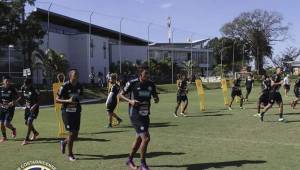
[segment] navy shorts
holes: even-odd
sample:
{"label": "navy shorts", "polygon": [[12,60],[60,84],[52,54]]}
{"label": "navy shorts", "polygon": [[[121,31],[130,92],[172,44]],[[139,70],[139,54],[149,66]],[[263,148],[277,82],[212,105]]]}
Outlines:
{"label": "navy shorts", "polygon": [[280,103],[282,103],[283,99],[282,101],[282,97],[280,93],[281,92],[272,92],[270,95],[270,99],[269,103],[274,104],[275,102],[279,104]]}
{"label": "navy shorts", "polygon": [[62,109],[62,117],[65,127],[66,130],[70,132],[78,132],[80,130],[81,114],[80,112],[66,112],[66,110],[64,109]]}
{"label": "navy shorts", "polygon": [[108,104],[106,107],[107,112],[109,113],[113,113],[117,105],[118,104]]}
{"label": "navy shorts", "polygon": [[264,94],[260,95],[259,100],[259,104],[263,103],[264,106],[268,105],[269,101],[269,95],[270,97],[269,93],[262,93]]}
{"label": "navy shorts", "polygon": [[236,96],[242,96],[242,91],[239,89],[232,89],[231,96],[233,98]]}
{"label": "navy shorts", "polygon": [[29,108],[25,108],[25,115],[24,113],[25,124],[27,124],[29,122],[33,122],[33,120],[37,118],[39,111],[39,107],[37,107],[34,112],[30,112],[30,109]]}
{"label": "navy shorts", "polygon": [[137,135],[141,135],[147,133],[148,133],[150,121],[149,115],[145,116],[141,116],[138,112],[138,109],[137,109],[130,107],[129,108],[129,115],[131,123],[137,134]]}
{"label": "navy shorts", "polygon": [[187,95],[177,95],[177,103],[181,102],[185,102],[189,100],[188,99]]}
{"label": "navy shorts", "polygon": [[5,122],[10,123],[12,120],[14,115],[15,107],[11,107],[7,109],[5,108],[0,108],[1,112],[0,110],[0,122],[3,123]]}

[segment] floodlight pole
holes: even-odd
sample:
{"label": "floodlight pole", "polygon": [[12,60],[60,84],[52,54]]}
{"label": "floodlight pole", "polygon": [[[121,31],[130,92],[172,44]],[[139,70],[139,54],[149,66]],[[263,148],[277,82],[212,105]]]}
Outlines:
{"label": "floodlight pole", "polygon": [[119,53],[119,63],[120,61],[119,69],[121,75],[122,72],[122,60],[121,47],[122,41],[121,43],[122,34],[121,36],[122,32],[122,23],[124,19],[125,18],[121,18],[120,20],[119,27],[119,47],[118,45],[119,49],[118,47]]}
{"label": "floodlight pole", "polygon": [[150,71],[150,53],[149,55],[150,49],[150,27],[152,24],[153,23],[149,23],[147,29],[148,38],[147,39],[148,43],[147,41],[147,59],[149,71]]}
{"label": "floodlight pole", "polygon": [[49,35],[50,29],[49,31],[50,27],[50,10],[53,4],[53,2],[51,2],[48,8],[48,12],[47,27],[47,49],[49,49],[49,42],[50,36]]}
{"label": "floodlight pole", "polygon": [[88,46],[89,54],[89,70],[90,74],[92,70],[91,69],[91,45],[92,47],[91,40],[91,31],[92,33],[91,27],[92,17],[94,13],[94,11],[92,11],[89,17],[89,48]]}

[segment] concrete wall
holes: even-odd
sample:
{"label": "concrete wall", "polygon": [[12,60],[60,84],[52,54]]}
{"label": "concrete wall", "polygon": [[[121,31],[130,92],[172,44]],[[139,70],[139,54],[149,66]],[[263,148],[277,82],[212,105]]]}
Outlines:
{"label": "concrete wall", "polygon": [[[130,61],[134,63],[138,60],[142,61],[142,62],[147,60],[147,47],[145,46],[137,46],[127,45],[123,45],[121,46],[122,62],[126,60]],[[112,45],[112,61],[113,63],[117,63],[119,60],[119,45]]]}

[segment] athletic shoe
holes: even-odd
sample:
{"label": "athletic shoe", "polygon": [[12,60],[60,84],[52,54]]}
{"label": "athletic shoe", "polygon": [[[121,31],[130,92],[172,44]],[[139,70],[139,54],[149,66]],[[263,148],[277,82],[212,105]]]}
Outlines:
{"label": "athletic shoe", "polygon": [[241,107],[239,108],[244,110],[246,108],[243,107]]}
{"label": "athletic shoe", "polygon": [[279,118],[278,121],[281,122],[286,122],[286,119],[282,118]]}
{"label": "athletic shoe", "polygon": [[128,159],[128,162],[127,160],[126,164],[131,170],[137,170],[138,168],[134,163],[132,159]]}
{"label": "athletic shoe", "polygon": [[259,114],[259,116],[262,123],[264,120],[264,114]]}
{"label": "athletic shoe", "polygon": [[179,116],[175,113],[173,113],[174,117],[178,117]]}
{"label": "athletic shoe", "polygon": [[2,137],[0,141],[0,143],[6,142],[7,140],[7,138],[6,137]]}
{"label": "athletic shoe", "polygon": [[118,121],[117,125],[121,124],[123,121],[122,119],[118,119]]}
{"label": "athletic shoe", "polygon": [[150,170],[148,166],[144,163],[142,163],[140,169],[141,170]]}
{"label": "athletic shoe", "polygon": [[26,140],[25,139],[22,143],[23,146],[28,144],[30,143]]}
{"label": "athletic shoe", "polygon": [[260,113],[257,113],[252,116],[256,117],[260,117]]}
{"label": "athletic shoe", "polygon": [[17,134],[16,128],[15,127],[12,131],[12,138],[16,138]]}
{"label": "athletic shoe", "polygon": [[73,162],[76,161],[76,157],[75,159],[74,155],[70,155],[72,156],[68,156],[69,161]]}
{"label": "athletic shoe", "polygon": [[33,134],[33,135],[30,140],[36,140],[39,135],[38,131],[37,133]]}
{"label": "athletic shoe", "polygon": [[179,113],[184,117],[188,116],[184,113]]}
{"label": "athletic shoe", "polygon": [[112,125],[110,124],[109,123],[108,125],[104,127],[108,128],[112,128]]}
{"label": "athletic shoe", "polygon": [[231,107],[227,107],[229,108],[227,109],[231,111],[233,109]]}
{"label": "athletic shoe", "polygon": [[66,144],[65,145],[64,141],[61,140],[60,143],[60,147],[62,154],[65,154]]}

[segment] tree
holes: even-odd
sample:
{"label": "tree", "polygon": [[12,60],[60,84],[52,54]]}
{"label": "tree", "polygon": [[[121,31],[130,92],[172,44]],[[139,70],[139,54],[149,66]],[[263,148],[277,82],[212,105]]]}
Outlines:
{"label": "tree", "polygon": [[37,63],[41,63],[43,67],[43,76],[49,80],[51,85],[52,83],[52,82],[56,80],[56,76],[60,73],[62,73],[66,74],[69,66],[68,62],[65,57],[64,54],[58,53],[51,49],[49,49],[45,51],[45,52],[41,50],[35,50],[32,54],[32,58],[31,56],[32,63],[31,68],[35,68],[35,67]]}
{"label": "tree", "polygon": [[295,47],[287,47],[283,52],[282,51],[280,56],[279,54],[276,58],[272,58],[271,60],[273,64],[277,67],[281,67],[285,69],[283,70],[291,71],[290,65],[292,61],[296,60],[300,55],[300,49],[299,49]]}
{"label": "tree", "polygon": [[251,53],[251,54],[255,59],[255,65],[259,74],[263,68],[264,61],[266,57],[272,58],[272,46],[271,48],[272,43],[286,40],[288,37],[288,31],[289,27],[287,25],[283,25],[283,18],[280,13],[274,12],[270,12],[258,9],[251,12],[243,12],[231,22],[225,24],[221,29],[221,31],[225,36],[233,38],[238,38],[247,44],[248,49]]}
{"label": "tree", "polygon": [[0,46],[7,46],[10,44],[14,44],[17,48],[21,48],[24,56],[25,65],[26,67],[30,66],[31,60],[30,62],[31,55],[34,50],[37,50],[42,42],[41,40],[45,34],[40,24],[38,17],[33,13],[29,14],[25,19],[25,11],[24,9],[26,4],[33,6],[35,1],[36,0],[19,0],[17,1],[0,1]]}

